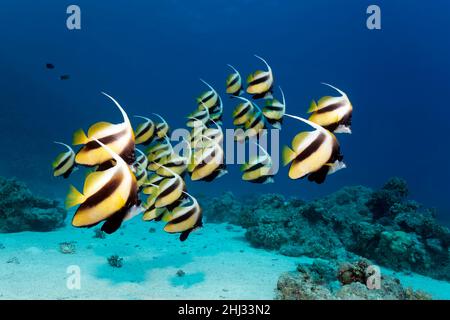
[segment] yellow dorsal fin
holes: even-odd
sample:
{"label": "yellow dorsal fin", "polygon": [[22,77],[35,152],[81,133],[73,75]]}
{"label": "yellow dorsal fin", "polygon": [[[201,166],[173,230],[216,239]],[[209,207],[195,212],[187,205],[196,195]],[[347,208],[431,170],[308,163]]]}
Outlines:
{"label": "yellow dorsal fin", "polygon": [[65,201],[65,205],[67,209],[82,203],[85,201],[86,197],[77,190],[74,186],[70,185],[70,188]]}
{"label": "yellow dorsal fin", "polygon": [[89,142],[89,140],[85,133],[83,129],[80,128],[74,133],[73,138],[73,145],[78,145],[85,144]]}
{"label": "yellow dorsal fin", "polygon": [[99,182],[105,175],[109,174],[108,170],[104,171],[99,171],[90,173],[86,178],[83,189],[83,193],[87,196],[89,196],[93,194],[96,190]]}
{"label": "yellow dorsal fin", "polygon": [[293,161],[296,156],[296,154],[292,149],[287,146],[284,146],[282,151],[282,155],[283,165],[287,165],[288,164],[292,161]]}
{"label": "yellow dorsal fin", "polygon": [[298,150],[298,149],[301,144],[310,134],[310,132],[302,132],[298,134],[294,137],[294,138],[292,142],[292,146],[294,150]]}
{"label": "yellow dorsal fin", "polygon": [[325,96],[323,97],[319,100],[317,104],[318,104],[318,109],[320,109],[326,106],[333,97],[329,96]]}
{"label": "yellow dorsal fin", "polygon": [[94,124],[89,128],[88,133],[88,137],[92,137],[97,134],[101,131],[113,126],[113,124],[106,122],[99,122]]}

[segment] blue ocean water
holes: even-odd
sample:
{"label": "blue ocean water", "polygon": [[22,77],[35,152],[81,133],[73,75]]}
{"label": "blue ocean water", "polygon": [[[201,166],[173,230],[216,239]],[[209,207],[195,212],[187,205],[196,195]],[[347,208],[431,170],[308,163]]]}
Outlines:
{"label": "blue ocean water", "polygon": [[[60,197],[66,193],[68,182],[52,177],[50,163],[61,150],[53,141],[70,141],[74,130],[101,120],[120,122],[120,113],[99,93],[104,90],[117,98],[130,114],[148,115],[155,112],[165,116],[172,128],[184,126],[184,116],[194,109],[196,96],[205,89],[198,78],[204,78],[223,93],[225,78],[229,72],[226,63],[232,63],[245,76],[262,65],[253,54],[263,56],[273,68],[276,83],[284,88],[289,113],[305,116],[311,99],[332,93],[319,83],[327,81],[347,92],[354,106],[353,135],[339,137],[348,168],[328,178],[324,185],[288,179],[286,168],[281,169],[274,184],[250,185],[242,181],[237,167],[229,167],[229,174],[212,183],[189,183],[190,191],[215,195],[231,189],[236,195],[275,192],[309,199],[327,194],[347,185],[381,186],[389,177],[400,176],[407,180],[413,198],[438,209],[439,218],[449,220],[450,206],[448,199],[450,172],[447,162],[450,153],[447,140],[450,112],[446,105],[450,98],[450,46],[448,38],[449,1],[437,0],[427,7],[417,1],[376,1],[382,11],[382,30],[366,29],[366,9],[373,1],[275,1],[267,0],[223,1],[100,1],[76,0],[82,11],[82,29],[71,31],[66,28],[66,8],[73,2],[57,1],[5,0],[0,11],[0,89],[0,132],[2,144],[0,151],[0,175],[25,180],[36,193]],[[306,127],[287,118],[281,134],[282,141],[288,145],[294,135]],[[225,124],[229,125],[234,103],[224,96]],[[70,80],[60,81],[59,74],[70,74]],[[57,69],[45,70],[45,63],[53,63]],[[83,174],[75,173],[80,183]]]}

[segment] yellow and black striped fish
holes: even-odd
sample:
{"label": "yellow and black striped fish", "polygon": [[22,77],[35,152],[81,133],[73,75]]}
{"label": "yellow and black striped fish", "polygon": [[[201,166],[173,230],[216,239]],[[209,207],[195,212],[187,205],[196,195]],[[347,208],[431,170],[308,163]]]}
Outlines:
{"label": "yellow and black striped fish", "polygon": [[219,104],[219,96],[217,92],[212,86],[202,79],[200,79],[210,90],[205,92],[202,94],[197,98],[197,102],[199,106],[203,105],[207,107],[210,110]]}
{"label": "yellow and black striped fish", "polygon": [[264,71],[258,70],[252,74],[249,75],[247,79],[247,93],[253,95],[253,99],[266,98],[272,98],[271,94],[274,80],[273,77],[272,70],[268,63],[262,58],[256,55],[254,56],[261,60],[266,66],[268,70]]}
{"label": "yellow and black striped fish", "polygon": [[106,150],[116,162],[116,165],[106,170],[94,172],[88,175],[84,184],[83,193],[81,193],[72,185],[66,199],[66,207],[71,207],[79,205],[72,220],[72,225],[76,227],[91,227],[105,220],[101,230],[109,234],[117,230],[126,216],[128,211],[138,203],[137,185],[136,178],[127,164],[122,158],[99,140],[93,140]]}
{"label": "yellow and black striped fish", "polygon": [[113,124],[105,122],[98,122],[90,127],[87,136],[81,128],[75,132],[73,142],[74,145],[84,145],[77,153],[75,159],[76,163],[83,165],[90,166],[100,165],[112,159],[111,155],[95,141],[97,139],[110,148],[113,152],[118,154],[125,162],[131,165],[134,161],[135,157],[134,151],[135,147],[135,140],[134,133],[127,115],[118,102],[112,97],[105,93],[102,93],[112,100],[118,108],[122,114],[124,122],[119,124]]}
{"label": "yellow and black striped fish", "polygon": [[201,147],[195,149],[191,157],[191,161],[188,166],[188,170],[191,174],[191,179],[194,181],[211,181],[222,176],[227,173],[226,168],[224,161],[224,155],[223,148],[217,142],[210,138],[206,137],[205,138],[209,143],[203,142]]}
{"label": "yellow and black striped fish", "polygon": [[187,127],[194,128],[198,126],[203,124],[204,125],[210,121],[210,115],[209,111],[207,107],[203,105],[200,105],[197,110],[188,115],[188,119],[187,124],[186,122]]}
{"label": "yellow and black striped fish", "polygon": [[163,214],[167,212],[167,208],[163,207],[159,208],[156,207],[156,200],[158,193],[158,186],[154,184],[154,188],[153,191],[149,196],[143,206],[144,208],[144,213],[142,219],[145,221],[150,221],[154,220],[158,221],[162,219]]}
{"label": "yellow and black striped fish", "polygon": [[293,116],[286,114],[286,116],[302,121],[316,129],[310,132],[301,132],[292,140],[292,149],[286,146],[284,147],[282,155],[284,166],[292,162],[289,172],[290,179],[299,179],[308,176],[308,180],[313,181],[320,184],[324,182],[327,175],[335,172],[340,169],[345,168],[345,164],[342,162],[343,157],[340,151],[340,146],[338,141],[332,133],[317,124],[299,117]]}
{"label": "yellow and black striped fish", "polygon": [[263,154],[253,156],[248,162],[244,163],[241,167],[241,171],[243,172],[242,179],[249,182],[263,184],[270,183],[274,183],[273,176],[274,176],[272,168],[272,160],[270,156],[266,150],[260,145],[256,143],[257,146],[259,147]]}
{"label": "yellow and black striped fish", "polygon": [[167,137],[163,138],[164,142],[158,142],[155,147],[151,149],[151,151],[147,154],[149,162],[147,169],[151,171],[156,171],[163,162],[165,161],[174,154],[174,151],[172,146],[168,138]]}
{"label": "yellow and black striped fish", "polygon": [[232,65],[228,64],[228,65],[234,72],[229,75],[226,80],[226,93],[231,95],[232,96],[239,96],[242,94],[243,90],[242,79],[240,74]]}
{"label": "yellow and black striped fish", "polygon": [[233,124],[237,126],[243,126],[250,118],[253,115],[254,111],[254,107],[252,102],[245,98],[241,97],[240,97],[243,102],[237,105],[237,106],[234,110],[232,115],[233,117]]}
{"label": "yellow and black striped fish", "polygon": [[135,176],[137,183],[138,190],[141,190],[147,180],[147,171],[146,167],[139,165],[135,168]]}
{"label": "yellow and black striped fish", "polygon": [[134,165],[135,168],[140,167],[147,168],[149,163],[147,156],[141,150],[137,149],[136,148],[136,152],[139,154],[136,158]]}
{"label": "yellow and black striped fish", "polygon": [[223,131],[220,125],[213,120],[209,121],[217,128],[212,128],[208,127],[200,122],[199,121],[200,125],[192,129],[189,137],[190,139],[188,143],[191,147],[195,149],[201,147],[204,140],[208,140],[208,138],[215,141],[219,144],[222,144],[223,140]]}
{"label": "yellow and black striped fish", "polygon": [[218,96],[218,104],[212,108],[211,108],[209,112],[210,116],[210,121],[214,121],[220,123],[221,123],[223,114],[223,104],[222,100],[220,96]]}
{"label": "yellow and black striped fish", "polygon": [[148,118],[140,116],[134,116],[145,120],[145,122],[138,125],[135,131],[135,144],[138,144],[147,145],[151,143],[155,132],[155,126],[152,120]]}
{"label": "yellow and black striped fish", "polygon": [[286,109],[285,97],[283,91],[280,86],[280,90],[282,97],[282,102],[276,99],[269,99],[265,101],[265,105],[262,111],[264,115],[267,120],[273,127],[277,129],[281,129],[282,122]]}
{"label": "yellow and black striped fish", "polygon": [[184,191],[182,192],[190,198],[190,203],[183,202],[178,206],[163,215],[162,220],[168,223],[164,226],[164,231],[171,233],[181,233],[180,238],[181,241],[185,241],[188,237],[190,233],[198,228],[201,228],[203,224],[202,221],[202,210],[196,199],[191,195]]}
{"label": "yellow and black striped fish", "polygon": [[144,194],[149,195],[153,194],[155,192],[155,188],[159,187],[159,183],[163,181],[166,177],[161,176],[155,173],[150,176],[148,176],[146,181],[145,181],[143,186],[142,191]]}
{"label": "yellow and black striped fish", "polygon": [[158,193],[156,197],[155,204],[155,208],[160,208],[169,206],[179,200],[183,193],[181,192],[185,190],[185,184],[183,179],[177,174],[173,173],[173,176],[169,178],[166,178],[158,184]]}
{"label": "yellow and black striped fish", "polygon": [[323,83],[339,92],[342,95],[338,97],[333,97],[327,96],[320,99],[317,103],[313,100],[307,113],[312,113],[309,120],[320,125],[330,131],[336,133],[351,133],[351,124],[353,107],[347,95],[339,89],[329,84]]}
{"label": "yellow and black striped fish", "polygon": [[64,178],[68,178],[72,172],[76,167],[75,162],[75,153],[71,147],[61,142],[56,142],[54,143],[59,144],[64,146],[69,150],[67,151],[59,154],[56,158],[52,164],[53,172],[54,177],[63,176]]}
{"label": "yellow and black striped fish", "polygon": [[156,129],[155,127],[156,134],[159,139],[163,139],[168,136],[170,128],[167,122],[161,115],[154,113],[153,114],[158,117],[161,121],[156,124]]}

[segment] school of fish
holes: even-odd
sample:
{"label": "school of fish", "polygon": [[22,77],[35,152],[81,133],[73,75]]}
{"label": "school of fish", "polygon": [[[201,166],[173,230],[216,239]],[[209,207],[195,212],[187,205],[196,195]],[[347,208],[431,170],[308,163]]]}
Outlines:
{"label": "school of fish", "polygon": [[[77,207],[71,223],[75,227],[91,227],[102,223],[101,230],[109,234],[118,230],[124,221],[140,215],[144,221],[155,221],[164,223],[164,232],[180,234],[180,241],[186,240],[191,232],[203,226],[202,210],[196,198],[187,191],[186,176],[192,181],[202,181],[211,182],[227,173],[223,148],[224,132],[222,126],[223,102],[217,91],[207,82],[200,79],[206,90],[198,96],[196,109],[187,116],[186,126],[191,130],[187,138],[183,138],[181,150],[176,150],[169,138],[171,129],[163,116],[156,114],[134,116],[139,122],[134,130],[126,112],[116,99],[106,93],[101,93],[111,101],[122,116],[123,122],[116,124],[102,121],[92,124],[86,133],[82,128],[74,132],[72,146],[80,146],[76,153],[69,144],[54,142],[67,149],[58,155],[52,164],[54,177],[68,178],[79,167],[87,168],[82,191],[71,185],[65,203],[67,208]],[[317,183],[323,183],[327,176],[345,167],[336,133],[351,133],[352,105],[347,95],[338,88],[324,83],[339,93],[338,97],[324,96],[317,101],[313,100],[308,111],[311,116],[307,119],[286,113],[286,102],[283,90],[279,86],[280,98],[274,98],[274,76],[270,66],[262,57],[254,56],[266,65],[267,70],[258,70],[248,76],[246,89],[239,71],[230,64],[231,72],[226,79],[226,92],[237,104],[232,112],[233,124],[236,128],[234,137],[237,142],[255,145],[257,152],[241,165],[242,179],[252,183],[270,183],[274,181],[273,162],[271,155],[257,140],[268,128],[281,129],[285,118],[297,120],[311,127],[312,131],[300,131],[292,140],[291,145],[283,147],[281,157],[284,165],[290,164],[288,176],[292,179],[306,178]],[[263,98],[262,109],[255,101]]]}

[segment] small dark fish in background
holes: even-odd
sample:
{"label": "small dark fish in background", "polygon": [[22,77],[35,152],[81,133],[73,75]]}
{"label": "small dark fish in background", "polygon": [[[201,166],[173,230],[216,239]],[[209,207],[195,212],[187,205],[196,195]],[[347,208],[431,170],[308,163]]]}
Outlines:
{"label": "small dark fish in background", "polygon": [[69,80],[70,79],[70,75],[69,75],[65,74],[67,75],[62,75],[60,76],[60,80]]}
{"label": "small dark fish in background", "polygon": [[47,69],[53,69],[56,67],[51,63],[47,63],[46,66]]}

